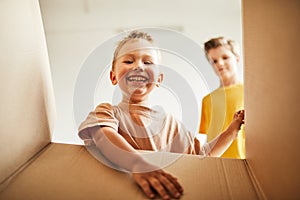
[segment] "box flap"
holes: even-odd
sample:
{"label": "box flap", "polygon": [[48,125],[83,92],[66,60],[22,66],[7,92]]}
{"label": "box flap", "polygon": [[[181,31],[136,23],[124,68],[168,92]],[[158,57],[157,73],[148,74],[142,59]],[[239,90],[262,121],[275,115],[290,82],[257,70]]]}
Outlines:
{"label": "box flap", "polygon": [[0,85],[1,89],[0,118],[1,123],[0,134],[1,147],[0,154],[0,186],[18,169],[46,145],[50,143],[50,134],[52,125],[54,105],[46,43],[38,1],[24,0],[25,1],[9,0],[1,1],[0,11],[1,37],[0,60],[1,72]]}
{"label": "box flap", "polygon": [[300,167],[299,145],[300,137],[298,125],[300,121],[300,96],[299,89],[300,81],[299,77],[300,71],[299,64],[294,59],[298,60],[300,49],[299,37],[300,33],[300,0],[294,0],[287,1],[283,0],[277,0],[272,2],[257,0],[245,0],[243,3],[243,14],[245,65],[245,93],[246,127],[245,125],[247,162],[253,171],[267,199],[300,199],[300,175],[299,171]]}
{"label": "box flap", "polygon": [[[38,158],[16,177],[0,195],[0,199],[74,199],[147,199],[128,174],[120,172],[105,166],[93,157],[83,146],[63,144],[51,144]],[[177,160],[166,168],[167,171],[177,176],[179,180],[183,185],[185,190],[183,199],[258,199],[259,196],[256,191],[243,160],[212,158],[201,158],[197,156],[189,155],[183,155],[178,158],[178,154],[174,154],[166,153],[166,159],[177,155]]]}

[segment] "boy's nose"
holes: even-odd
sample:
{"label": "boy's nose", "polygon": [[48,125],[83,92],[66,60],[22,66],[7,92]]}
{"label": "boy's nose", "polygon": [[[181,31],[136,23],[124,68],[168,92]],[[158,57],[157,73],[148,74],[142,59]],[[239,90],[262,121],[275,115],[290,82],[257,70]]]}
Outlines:
{"label": "boy's nose", "polygon": [[138,63],[134,66],[134,70],[144,70],[144,63],[141,61],[137,62]]}
{"label": "boy's nose", "polygon": [[224,65],[224,61],[222,60],[218,60],[217,62],[217,66],[223,66]]}

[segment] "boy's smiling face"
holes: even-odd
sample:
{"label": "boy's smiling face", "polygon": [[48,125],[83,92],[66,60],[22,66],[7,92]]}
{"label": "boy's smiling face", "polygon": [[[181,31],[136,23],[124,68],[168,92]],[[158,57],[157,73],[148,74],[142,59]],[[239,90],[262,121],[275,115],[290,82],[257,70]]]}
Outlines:
{"label": "boy's smiling face", "polygon": [[118,53],[118,57],[114,64],[113,69],[110,74],[110,78],[113,85],[119,84],[120,87],[123,93],[123,98],[125,98],[129,101],[137,103],[148,99],[148,95],[154,88],[156,83],[160,83],[164,76],[160,73],[158,65],[159,59],[158,51],[154,49],[151,43],[143,39],[135,39],[129,41],[125,43]]}
{"label": "boy's smiling face", "polygon": [[237,68],[239,60],[239,59],[240,58],[233,54],[229,47],[225,46],[219,46],[219,47],[211,49],[208,51],[207,55],[214,69],[214,70],[221,80],[225,82],[229,80],[237,78]]}

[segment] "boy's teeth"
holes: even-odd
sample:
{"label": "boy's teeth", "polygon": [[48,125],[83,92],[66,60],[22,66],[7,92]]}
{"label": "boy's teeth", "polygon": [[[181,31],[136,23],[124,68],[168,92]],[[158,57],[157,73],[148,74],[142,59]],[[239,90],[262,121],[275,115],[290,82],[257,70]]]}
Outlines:
{"label": "boy's teeth", "polygon": [[146,81],[146,78],[139,76],[132,76],[127,79],[130,81]]}

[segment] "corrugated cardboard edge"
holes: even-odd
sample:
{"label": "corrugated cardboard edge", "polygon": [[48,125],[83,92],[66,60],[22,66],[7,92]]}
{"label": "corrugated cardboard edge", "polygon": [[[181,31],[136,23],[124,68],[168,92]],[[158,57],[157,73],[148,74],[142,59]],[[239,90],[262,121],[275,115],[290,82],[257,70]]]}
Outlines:
{"label": "corrugated cardboard edge", "polygon": [[248,200],[257,199],[263,199],[259,189],[258,189],[257,185],[254,181],[252,174],[247,166],[246,161],[245,159],[241,159],[223,158],[224,159],[219,159],[221,168],[221,169],[217,170],[224,175],[222,179],[226,182],[226,187],[224,184],[224,189],[226,189],[229,196],[227,197],[230,199],[250,199]]}
{"label": "corrugated cardboard edge", "polygon": [[262,189],[253,171],[251,167],[248,163],[246,159],[245,158],[244,163],[246,168],[250,179],[253,184],[253,186],[255,189],[259,199],[266,200],[267,198]]}
{"label": "corrugated cardboard edge", "polygon": [[14,179],[16,177],[25,169],[39,157],[51,144],[52,143],[48,143],[39,151],[34,155],[26,162],[23,164],[7,177],[0,183],[0,193],[6,189],[6,188]]}
{"label": "corrugated cardboard edge", "polygon": [[[45,146],[41,151],[34,156],[16,172],[10,176],[2,186],[4,190],[0,192],[0,199],[55,199],[64,199],[68,198],[75,199],[81,199],[88,196],[90,200],[97,190],[94,186],[92,192],[87,185],[75,183],[74,180],[80,180],[86,183],[91,183],[90,178],[97,174],[97,183],[103,186],[106,184],[105,179],[100,179],[97,171],[103,169],[102,173],[106,174],[106,178],[111,177],[118,178],[115,180],[123,182],[117,186],[122,188],[122,184],[129,184],[128,180],[121,176],[115,171],[106,167],[101,166],[83,147],[78,148],[73,145],[51,143]],[[200,194],[207,199],[250,199],[266,199],[263,194],[248,164],[245,160],[228,160],[217,158],[209,158],[200,164],[199,159],[194,157],[194,155],[184,155],[176,165],[171,165],[167,167],[170,172],[176,174],[184,180],[187,186],[186,193],[183,199],[195,199]],[[131,198],[136,197],[143,199],[142,193],[130,182],[130,192],[126,196]],[[60,174],[59,177],[66,175],[63,182],[58,182],[62,185],[57,185],[56,178],[53,178],[52,174]],[[204,188],[211,179],[208,185],[215,188],[216,194],[211,190],[199,191],[199,188]],[[106,195],[110,194],[110,199],[120,199],[120,197],[106,190]],[[72,185],[69,178],[75,174],[73,173],[64,173],[70,169],[70,165],[77,176],[72,178]],[[50,163],[51,176],[42,168],[47,166],[48,168]],[[78,185],[82,190],[78,194],[74,194],[73,189],[78,189]],[[194,176],[201,178],[196,185],[191,181],[195,181]],[[39,185],[44,179],[47,183],[45,184],[51,188]],[[65,152],[62,157],[57,158],[58,152]],[[190,171],[199,173],[192,175],[186,176]],[[92,172],[89,176],[84,173],[87,170]],[[213,171],[215,176],[211,177],[208,173]],[[121,193],[128,191],[126,186]],[[97,198],[104,193],[98,193]],[[169,155],[173,157],[174,153]],[[30,178],[35,177],[33,181]]]}

